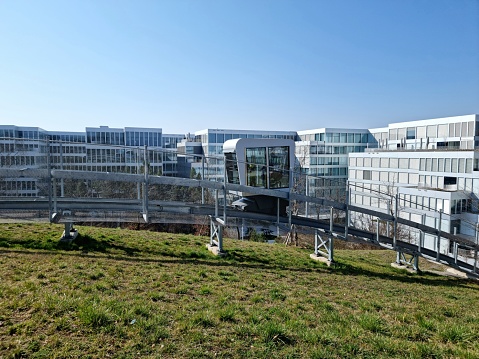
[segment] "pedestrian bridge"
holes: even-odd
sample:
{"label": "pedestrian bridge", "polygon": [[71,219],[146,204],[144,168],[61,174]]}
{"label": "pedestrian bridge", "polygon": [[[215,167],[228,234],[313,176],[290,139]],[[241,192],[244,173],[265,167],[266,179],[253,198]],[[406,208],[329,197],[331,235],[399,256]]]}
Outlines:
{"label": "pedestrian bridge", "polygon": [[[363,208],[325,198],[313,197],[291,191],[287,192],[205,180],[135,174],[35,169],[0,169],[0,178],[34,178],[45,185],[44,197],[3,197],[0,203],[0,219],[24,221],[47,221],[65,224],[64,238],[68,239],[75,234],[73,223],[114,222],[160,223],[204,223],[206,217],[210,228],[210,249],[219,254],[224,254],[223,235],[225,227],[255,226],[259,223],[275,228],[276,234],[291,239],[298,230],[307,230],[314,234],[315,242],[313,257],[322,258],[334,263],[334,240],[340,240],[365,243],[396,251],[396,264],[409,266],[418,271],[419,256],[439,262],[466,273],[472,277],[477,277],[477,260],[478,244],[447,232],[402,218],[396,211],[395,215]],[[269,196],[290,202],[287,216],[261,214],[236,210],[229,205],[231,193],[244,192]],[[366,230],[360,225],[355,226],[349,219],[354,212],[372,218],[373,226]],[[419,233],[418,239],[405,240],[399,236],[398,226]],[[436,236],[433,248],[424,246],[424,234]],[[307,209],[311,206],[322,209],[321,215],[310,216]],[[444,252],[444,241],[448,242],[448,250]]]}

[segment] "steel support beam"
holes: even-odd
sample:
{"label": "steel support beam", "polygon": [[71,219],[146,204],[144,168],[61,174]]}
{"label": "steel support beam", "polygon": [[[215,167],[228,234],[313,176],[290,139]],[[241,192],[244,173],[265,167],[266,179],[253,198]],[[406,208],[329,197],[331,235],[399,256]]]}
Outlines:
{"label": "steel support beam", "polygon": [[210,215],[210,242],[208,246],[208,249],[217,255],[224,255],[225,253],[223,249],[223,238],[224,222],[219,218],[214,217]]}
{"label": "steel support beam", "polygon": [[398,259],[396,263],[396,264],[404,266],[410,268],[411,266],[413,270],[417,272],[419,269],[419,257],[418,253],[411,254],[400,251],[397,251]]}

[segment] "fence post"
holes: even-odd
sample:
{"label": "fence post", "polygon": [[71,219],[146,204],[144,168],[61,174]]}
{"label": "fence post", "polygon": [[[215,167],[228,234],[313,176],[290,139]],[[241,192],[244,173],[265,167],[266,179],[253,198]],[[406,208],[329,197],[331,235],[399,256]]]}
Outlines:
{"label": "fence post", "polygon": [[394,229],[393,244],[393,248],[396,249],[397,239],[398,235],[397,224],[398,226],[397,220],[399,211],[398,208],[398,194],[396,194],[395,197],[395,206],[394,225]]}
{"label": "fence post", "polygon": [[49,211],[49,215],[50,221],[52,220],[53,210],[53,206],[52,199],[53,201],[52,194],[52,185],[51,164],[50,143],[50,136],[46,136],[46,141],[47,161],[48,182],[48,196],[49,200],[48,203]]}
{"label": "fence post", "polygon": [[[63,165],[64,165],[63,153],[63,149],[62,142],[59,143],[60,153],[60,169],[62,170],[64,169]],[[60,180],[61,191],[60,196],[63,197],[64,197],[64,180],[62,177]]]}
{"label": "fence post", "polygon": [[[201,179],[204,180],[205,180],[205,157],[206,156],[202,155],[202,170]],[[205,190],[203,186],[201,188],[201,196],[202,196],[201,200],[201,204],[205,204],[205,194],[204,190]]]}
{"label": "fence post", "polygon": [[444,210],[440,209],[439,214],[438,235],[437,233],[437,246],[436,261],[439,261],[440,257],[440,246],[441,234],[442,216],[443,211]]}
{"label": "fence post", "polygon": [[148,200],[148,185],[149,179],[148,152],[147,145],[145,145],[144,148],[144,173],[143,194],[143,217],[146,223],[150,222],[149,221]]}
{"label": "fence post", "polygon": [[349,219],[349,208],[350,200],[349,187],[349,183],[350,182],[346,181],[346,198],[345,196],[346,202],[345,220],[344,235],[344,239],[347,240],[348,240]]}
{"label": "fence post", "polygon": [[225,155],[223,156],[224,162],[224,176],[223,195],[224,196],[223,217],[224,224],[226,227],[227,217],[227,206],[226,199],[227,201],[227,191],[226,187],[227,183],[227,178],[226,167],[227,169],[226,162],[226,157]]}
{"label": "fence post", "polygon": [[333,232],[333,207],[330,207],[330,224],[329,243],[329,251],[328,260],[331,262],[333,262],[334,241]]}

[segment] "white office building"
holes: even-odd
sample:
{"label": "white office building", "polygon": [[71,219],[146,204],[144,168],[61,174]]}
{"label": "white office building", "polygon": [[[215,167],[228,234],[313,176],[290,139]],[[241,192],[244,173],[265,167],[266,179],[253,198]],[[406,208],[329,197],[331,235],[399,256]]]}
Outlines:
{"label": "white office building", "polygon": [[303,174],[307,176],[305,192],[310,195],[329,198],[337,200],[344,200],[346,186],[346,182],[348,177],[348,154],[355,152],[364,152],[368,147],[373,146],[373,139],[370,135],[367,129],[320,128],[311,130],[298,131],[298,141],[296,141],[296,157],[302,169]]}
{"label": "white office building", "polygon": [[[149,174],[175,176],[177,172],[176,146],[185,136],[175,134],[163,134],[161,128],[140,128],[136,127],[116,128],[111,128],[107,126],[93,127],[87,127],[85,132],[48,131],[35,127],[24,127],[5,125],[0,125],[0,168],[25,169],[45,168],[86,171],[142,173],[145,163],[145,145],[147,149],[147,158]],[[36,179],[23,177],[19,178],[0,178],[0,196],[39,196],[47,187]]]}
{"label": "white office building", "polygon": [[[349,183],[351,204],[382,211],[394,213],[396,204],[396,194],[398,199],[398,216],[462,236],[467,239],[476,240],[476,229],[478,221],[479,171],[478,161],[479,131],[479,115],[462,116],[396,123],[392,123],[388,127],[370,130],[378,145],[378,149],[368,149],[363,153],[349,153]],[[353,214],[352,220],[364,226],[370,226],[373,219]],[[436,237],[426,235],[425,246],[434,249]],[[441,252],[445,253],[452,250],[447,240],[442,240],[441,245]],[[410,240],[417,240],[419,233],[409,233]]]}

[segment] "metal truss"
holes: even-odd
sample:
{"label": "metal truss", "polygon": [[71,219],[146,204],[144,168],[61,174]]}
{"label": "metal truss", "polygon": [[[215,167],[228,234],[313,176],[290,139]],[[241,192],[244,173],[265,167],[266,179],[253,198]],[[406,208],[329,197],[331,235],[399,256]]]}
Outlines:
{"label": "metal truss", "polygon": [[315,232],[315,238],[314,253],[316,256],[320,256],[320,255],[328,259],[328,261],[333,262],[334,246],[334,240],[332,236],[328,235],[326,239],[323,239],[320,234],[320,231],[316,229]]}
{"label": "metal truss", "polygon": [[400,251],[397,251],[397,255],[396,262],[397,264],[406,266],[407,267],[411,267],[415,271],[419,271],[419,254],[417,253],[408,253]]}
{"label": "metal truss", "polygon": [[210,248],[215,248],[218,253],[224,253],[223,248],[223,236],[224,222],[222,219],[214,217],[215,216],[210,216]]}

